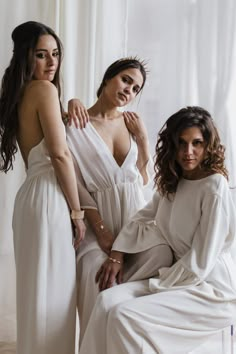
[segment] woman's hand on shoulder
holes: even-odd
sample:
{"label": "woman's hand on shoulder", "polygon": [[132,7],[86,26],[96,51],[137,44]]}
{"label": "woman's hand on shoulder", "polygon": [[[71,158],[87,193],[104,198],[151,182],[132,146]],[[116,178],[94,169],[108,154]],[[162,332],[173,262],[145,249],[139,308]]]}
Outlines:
{"label": "woman's hand on shoulder", "polygon": [[68,122],[71,127],[72,123],[73,122],[76,127],[81,129],[85,127],[89,120],[89,116],[87,110],[79,99],[74,98],[68,101]]}
{"label": "woman's hand on shoulder", "polygon": [[139,116],[138,113],[125,111],[123,114],[126,126],[127,126],[127,128],[130,132],[137,140],[140,139],[148,139],[148,136],[146,128],[143,121]]}

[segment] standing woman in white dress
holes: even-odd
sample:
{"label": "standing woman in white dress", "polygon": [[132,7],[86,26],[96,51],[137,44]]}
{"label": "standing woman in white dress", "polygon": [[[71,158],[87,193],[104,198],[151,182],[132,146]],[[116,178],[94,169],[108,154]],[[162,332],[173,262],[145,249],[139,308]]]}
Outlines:
{"label": "standing woman in white dress", "polygon": [[[60,68],[62,53],[61,42],[52,29],[38,22],[30,21],[16,27],[12,33],[12,38],[14,45],[11,61],[3,76],[0,100],[1,170],[6,172],[13,167],[14,156],[19,146],[26,169],[26,179],[17,194],[14,209],[13,224],[17,290],[17,354],[74,354],[75,346],[76,282],[75,248],[84,237],[85,227],[81,210],[72,158],[66,142],[65,129],[62,120],[62,111],[60,103]],[[74,239],[71,218],[77,238],[74,243]]]}
{"label": "standing woman in white dress", "polygon": [[[207,339],[233,323],[236,318],[236,267],[232,255],[236,232],[235,210],[227,179],[227,172],[224,165],[224,148],[221,143],[217,130],[209,113],[200,107],[188,107],[182,109],[170,117],[160,132],[156,147],[155,180],[157,191],[150,203],[136,214],[122,230],[114,242],[110,256],[118,261],[111,264],[108,259],[99,270],[98,277],[100,282],[109,284],[109,278],[118,272],[122,266],[125,254],[148,249],[165,242],[172,248],[176,261],[171,267],[160,269],[158,275],[149,279],[122,284],[104,291],[99,294],[82,342],[80,354],[128,354],[132,353],[155,354],[188,354],[199,346]],[[157,261],[159,256],[158,251],[156,255]]]}
{"label": "standing woman in white dress", "polygon": [[[80,245],[77,257],[78,307],[80,323],[80,341],[82,338],[99,290],[98,285],[95,280],[96,273],[109,254],[113,243],[121,229],[139,209],[146,205],[143,193],[143,187],[148,181],[152,166],[150,162],[148,136],[144,125],[141,119],[135,112],[122,112],[118,109],[134,100],[145,84],[146,76],[144,64],[135,58],[122,58],[109,66],[105,73],[101,84],[97,92],[98,99],[93,106],[88,109],[89,121],[84,129],[77,129],[73,127],[67,127],[67,140],[75,161],[75,167],[78,180],[81,206],[85,211],[85,216],[88,223],[85,240]],[[150,263],[153,259],[148,252],[133,256],[126,260],[127,269],[110,280],[110,286],[123,281],[139,279],[143,279],[156,273],[159,266],[170,265],[172,261],[172,254],[168,246],[162,245],[162,256],[156,261]],[[74,101],[68,113],[75,118],[77,106]],[[110,263],[115,260],[110,259]],[[100,290],[104,289],[100,285]]]}

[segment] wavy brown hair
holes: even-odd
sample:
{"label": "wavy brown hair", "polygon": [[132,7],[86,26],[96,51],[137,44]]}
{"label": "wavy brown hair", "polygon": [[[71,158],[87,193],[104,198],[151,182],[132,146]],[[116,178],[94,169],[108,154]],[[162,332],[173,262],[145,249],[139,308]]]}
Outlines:
{"label": "wavy brown hair", "polygon": [[14,43],[13,54],[10,63],[6,70],[2,79],[0,94],[0,159],[1,157],[0,170],[6,172],[13,167],[13,160],[18,149],[17,146],[16,136],[18,129],[18,107],[25,85],[32,80],[35,67],[35,57],[33,54],[40,36],[45,35],[49,35],[53,36],[57,44],[59,55],[58,69],[52,82],[58,89],[59,100],[61,92],[60,81],[60,69],[62,54],[62,45],[60,40],[51,28],[41,23],[33,21],[28,21],[18,26],[13,30],[12,35],[13,45]]}
{"label": "wavy brown hair", "polygon": [[224,156],[225,149],[221,142],[217,129],[209,112],[202,108],[197,106],[192,106],[181,109],[170,117],[159,132],[155,150],[155,176],[154,180],[155,186],[162,196],[168,196],[176,192],[177,186],[182,176],[182,170],[176,159],[176,154],[179,143],[179,137],[183,130],[193,127],[198,127],[200,130],[203,136],[205,144],[205,156],[201,164],[201,167],[203,171],[215,173],[220,173],[228,179],[228,173],[224,165],[225,155]]}

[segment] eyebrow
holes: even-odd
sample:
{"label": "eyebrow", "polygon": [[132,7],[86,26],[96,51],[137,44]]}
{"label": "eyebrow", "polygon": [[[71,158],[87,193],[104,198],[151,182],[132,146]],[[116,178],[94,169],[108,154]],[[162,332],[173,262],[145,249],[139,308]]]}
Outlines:
{"label": "eyebrow", "polygon": [[[204,138],[198,137],[199,138],[195,138],[191,141],[199,141],[204,142]],[[187,142],[184,138],[180,136],[179,138],[179,142]]]}
{"label": "eyebrow", "polygon": [[[43,49],[35,49],[36,52],[40,52],[38,51],[42,52],[40,51],[47,52],[49,51],[46,49],[45,49],[41,48]],[[58,50],[58,48],[54,48],[56,49],[53,49],[53,52]]]}
{"label": "eyebrow", "polygon": [[[126,74],[123,75],[129,78],[128,79],[132,82],[134,82],[134,80],[130,75]],[[137,83],[136,86],[140,89],[141,88]]]}

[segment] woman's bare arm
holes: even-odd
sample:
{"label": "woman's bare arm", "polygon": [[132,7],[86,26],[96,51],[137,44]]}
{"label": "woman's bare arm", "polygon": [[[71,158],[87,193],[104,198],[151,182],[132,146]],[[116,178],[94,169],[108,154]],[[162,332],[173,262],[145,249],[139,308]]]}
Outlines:
{"label": "woman's bare arm", "polygon": [[148,183],[148,179],[147,166],[150,156],[149,149],[149,144],[147,132],[143,122],[141,119],[136,113],[132,112],[125,112],[123,113],[126,125],[128,129],[133,135],[135,137],[138,149],[138,153],[137,166],[143,178],[143,183],[144,185]]}
{"label": "woman's bare arm", "polygon": [[[57,178],[71,210],[80,210],[80,204],[76,181],[76,178],[71,154],[66,142],[66,136],[64,126],[61,119],[61,115],[57,89],[54,85],[46,81],[38,81],[34,88],[35,92],[37,112],[44,136],[45,141]],[[78,236],[80,240],[84,237],[85,227],[82,221],[77,219],[73,220],[79,234]]]}

